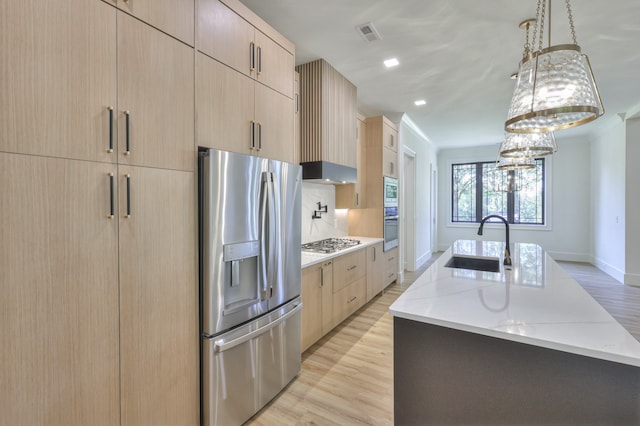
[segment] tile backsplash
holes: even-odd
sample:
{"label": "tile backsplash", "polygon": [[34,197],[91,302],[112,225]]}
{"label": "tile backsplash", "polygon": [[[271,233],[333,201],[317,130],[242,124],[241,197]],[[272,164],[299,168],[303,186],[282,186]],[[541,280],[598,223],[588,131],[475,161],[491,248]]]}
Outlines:
{"label": "tile backsplash", "polygon": [[[302,224],[301,241],[303,244],[309,242],[331,237],[342,237],[348,235],[348,223],[347,210],[335,209],[335,186],[331,185],[302,182]],[[318,209],[318,201],[322,206],[327,205],[327,213],[321,213],[321,219],[312,219],[314,211]]]}

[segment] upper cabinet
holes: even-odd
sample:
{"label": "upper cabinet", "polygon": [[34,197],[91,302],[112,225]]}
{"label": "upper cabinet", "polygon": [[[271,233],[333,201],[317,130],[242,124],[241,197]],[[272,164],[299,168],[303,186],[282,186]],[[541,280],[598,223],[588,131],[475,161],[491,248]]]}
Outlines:
{"label": "upper cabinet", "polygon": [[0,47],[2,51],[2,70],[0,77],[0,151],[105,162],[115,162],[117,157],[113,147],[115,139],[112,117],[116,106],[116,9],[101,1],[70,2],[66,0],[26,0],[19,2],[2,2],[0,17]]}
{"label": "upper cabinet", "polygon": [[118,18],[118,103],[117,113],[119,142],[118,163],[182,170],[194,170],[194,50],[184,44],[120,11]]}
{"label": "upper cabinet", "polygon": [[197,42],[198,50],[213,58],[293,99],[294,83],[294,56],[295,50],[293,44],[279,34],[237,0],[201,0],[199,4],[198,17],[198,37]]}
{"label": "upper cabinet", "polygon": [[[115,3],[118,8],[178,39],[191,46],[194,46],[194,0],[117,0]],[[114,4],[113,0],[109,2]]]}
{"label": "upper cabinet", "polygon": [[164,33],[101,1],[78,2],[72,6],[65,0],[33,1],[18,4],[8,3],[3,7],[3,19],[0,31],[6,69],[0,80],[0,107],[4,113],[0,116],[0,151],[104,162],[112,162],[186,170],[194,170],[193,122],[194,116],[193,49]]}
{"label": "upper cabinet", "polygon": [[357,93],[356,87],[324,60],[321,59],[295,67],[300,74],[301,94],[301,139],[302,143],[301,162],[326,161],[351,167],[356,168],[357,164],[356,141]]}
{"label": "upper cabinet", "polygon": [[240,3],[233,0],[202,0],[199,5],[199,24],[196,59],[196,145],[269,158],[293,163],[297,162],[294,132],[294,90],[293,45],[285,39]]}
{"label": "upper cabinet", "polygon": [[357,181],[353,184],[336,185],[336,208],[343,209],[364,208],[367,206],[366,201],[366,163],[367,159],[366,154],[366,123],[364,117],[358,115],[357,122],[356,140],[357,152]]}

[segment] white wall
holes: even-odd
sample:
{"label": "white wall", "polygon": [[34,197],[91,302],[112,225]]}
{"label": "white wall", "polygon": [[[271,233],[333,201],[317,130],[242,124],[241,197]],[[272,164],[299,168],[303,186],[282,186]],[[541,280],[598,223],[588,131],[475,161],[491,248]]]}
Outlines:
{"label": "white wall", "polygon": [[[540,244],[553,258],[560,260],[589,261],[591,257],[591,202],[590,179],[591,157],[590,144],[587,140],[577,139],[558,140],[559,151],[553,155],[546,157],[547,181],[546,216],[547,226],[532,226],[510,225],[510,237],[512,242],[528,242]],[[494,225],[485,228],[484,237],[477,236],[477,224],[451,224],[451,167],[452,163],[484,161],[495,161],[499,147],[497,143],[491,146],[440,150],[438,154],[439,185],[438,206],[438,245],[440,250],[444,250],[458,239],[469,239],[504,240],[504,225]]]}
{"label": "white wall", "polygon": [[[331,237],[342,237],[348,235],[348,223],[347,216],[348,210],[344,209],[335,210],[335,187],[332,185],[303,182],[302,187],[302,223],[301,241],[303,244],[309,242]],[[312,219],[313,212],[317,209],[317,202],[328,206],[328,213],[322,213],[321,219]]]}
{"label": "white wall", "polygon": [[639,165],[640,159],[640,118],[626,120],[626,147],[625,154],[626,169],[625,208],[626,223],[625,232],[625,273],[623,283],[640,287],[640,169]]}
{"label": "white wall", "polygon": [[609,126],[605,131],[594,136],[591,145],[592,153],[591,157],[592,215],[593,220],[591,225],[593,254],[592,263],[618,280],[622,282],[624,278],[625,264],[625,224],[626,220],[625,205],[625,148],[626,128],[625,123],[621,120]]}
{"label": "white wall", "polygon": [[[399,138],[401,147],[407,147],[410,151],[415,152],[414,162],[415,178],[415,198],[414,209],[415,213],[413,218],[405,216],[405,221],[411,221],[413,230],[413,259],[409,259],[406,263],[413,266],[417,269],[425,263],[431,256],[431,243],[432,239],[431,224],[432,217],[431,210],[431,182],[430,169],[436,169],[437,165],[436,151],[429,140],[423,135],[405,114],[399,124]],[[400,170],[403,170],[404,150],[399,151]],[[402,252],[401,262],[404,258]],[[405,226],[401,220],[401,226]]]}

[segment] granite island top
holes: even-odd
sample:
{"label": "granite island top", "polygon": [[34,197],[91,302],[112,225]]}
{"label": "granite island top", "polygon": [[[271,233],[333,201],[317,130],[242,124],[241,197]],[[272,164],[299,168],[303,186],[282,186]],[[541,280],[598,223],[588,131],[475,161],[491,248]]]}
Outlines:
{"label": "granite island top", "polygon": [[[392,316],[469,332],[640,367],[640,343],[549,256],[537,244],[511,243],[512,269],[507,271],[502,263],[504,243],[492,241],[458,240],[391,305],[390,312]],[[444,267],[452,255],[491,257],[500,258],[500,272],[486,272]]]}
{"label": "granite island top", "polygon": [[338,237],[359,240],[360,244],[349,248],[332,253],[328,253],[326,254],[322,253],[308,252],[302,251],[301,260],[301,267],[304,268],[320,263],[324,262],[333,258],[359,250],[368,246],[374,245],[380,242],[383,242],[383,238],[353,236],[352,236]]}

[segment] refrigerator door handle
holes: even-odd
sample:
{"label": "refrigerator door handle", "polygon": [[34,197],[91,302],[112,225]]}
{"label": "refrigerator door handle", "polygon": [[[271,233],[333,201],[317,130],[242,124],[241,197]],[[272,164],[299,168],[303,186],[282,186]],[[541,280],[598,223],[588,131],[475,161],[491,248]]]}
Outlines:
{"label": "refrigerator door handle", "polygon": [[276,217],[274,191],[274,177],[272,172],[266,171],[262,173],[262,184],[260,206],[260,219],[261,223],[260,240],[261,244],[260,255],[260,280],[261,282],[259,290],[261,295],[261,300],[266,300],[270,298],[270,290],[276,277],[274,269],[276,252]]}
{"label": "refrigerator door handle", "polygon": [[244,343],[261,334],[263,334],[275,327],[302,309],[302,303],[299,303],[290,311],[284,314],[275,320],[264,326],[257,329],[238,338],[225,342],[223,338],[214,342],[214,353],[220,353],[233,348]]}

